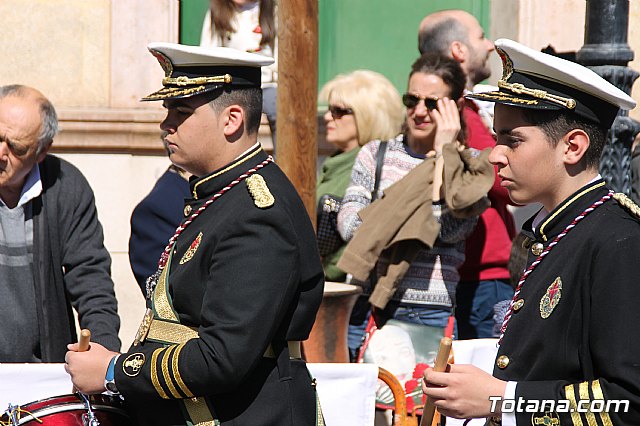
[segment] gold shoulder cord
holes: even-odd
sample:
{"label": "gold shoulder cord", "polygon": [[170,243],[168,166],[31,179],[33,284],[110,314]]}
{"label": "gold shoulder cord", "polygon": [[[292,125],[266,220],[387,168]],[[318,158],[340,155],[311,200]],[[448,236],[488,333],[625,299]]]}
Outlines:
{"label": "gold shoulder cord", "polygon": [[638,218],[640,218],[640,208],[633,200],[623,193],[616,193],[612,196],[617,202],[632,214]]}

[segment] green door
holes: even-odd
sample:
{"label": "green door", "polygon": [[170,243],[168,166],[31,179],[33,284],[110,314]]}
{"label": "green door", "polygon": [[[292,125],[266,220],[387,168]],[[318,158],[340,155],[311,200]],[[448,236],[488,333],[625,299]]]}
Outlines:
{"label": "green door", "polygon": [[406,88],[407,80],[411,65],[419,55],[417,44],[418,27],[424,16],[436,11],[446,9],[464,9],[477,17],[484,29],[488,32],[489,25],[490,5],[489,0],[354,0],[319,0],[319,72],[318,77],[320,86],[339,73],[347,72],[357,69],[368,69],[379,72],[387,77],[402,94]]}
{"label": "green door", "polygon": [[199,45],[202,27],[204,17],[209,6],[209,0],[180,0],[180,35],[179,39],[181,44],[192,45]]}
{"label": "green door", "polygon": [[[359,69],[370,69],[381,73],[391,80],[401,93],[405,90],[407,78],[411,65],[418,55],[417,44],[417,33],[419,24],[423,17],[430,13],[445,9],[464,9],[477,17],[484,29],[488,33],[490,22],[490,0],[317,0],[319,4],[319,62],[318,79],[320,87],[337,74]],[[209,4],[209,0],[181,0],[180,13],[180,43],[195,45],[199,43],[203,18]]]}

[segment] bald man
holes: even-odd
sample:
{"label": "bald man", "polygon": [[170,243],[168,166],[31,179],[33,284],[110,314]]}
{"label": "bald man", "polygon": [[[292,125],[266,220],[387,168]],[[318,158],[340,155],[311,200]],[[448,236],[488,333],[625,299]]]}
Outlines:
{"label": "bald man", "polygon": [[98,221],[93,192],[85,178],[74,166],[48,153],[58,128],[57,116],[54,107],[43,94],[32,88],[19,85],[0,86],[0,324],[0,362],[63,362],[67,344],[76,340],[76,325],[72,308],[77,311],[81,328],[91,329],[92,340],[115,350],[119,350],[117,304],[110,274],[110,256],[103,244],[102,227]]}
{"label": "bald man", "polygon": [[[512,240],[516,232],[513,217],[506,207],[512,203],[506,190],[500,187],[500,182],[497,178],[488,195],[492,206],[481,215],[475,230],[466,241],[465,262],[459,270],[461,279],[456,292],[456,314],[459,338],[464,339],[494,337],[494,304],[504,300],[510,300],[513,294],[508,266]],[[486,36],[476,17],[463,10],[444,10],[426,16],[421,22],[419,32],[419,49],[421,53],[437,53],[454,59],[459,62],[467,77],[466,86],[468,91],[490,76],[489,57],[494,48],[493,44]],[[467,145],[480,150],[495,147],[495,140],[490,131],[492,118],[492,104],[490,113],[482,111],[479,104],[467,98],[462,113],[466,127]]]}
{"label": "bald man", "polygon": [[467,76],[467,89],[471,90],[473,86],[488,78],[491,72],[488,62],[490,54],[494,49],[493,43],[485,37],[484,31],[475,17],[464,10],[445,10],[428,15],[422,20],[419,30],[418,47],[421,54],[428,53],[439,53],[445,56],[451,57],[460,63],[463,70]]}

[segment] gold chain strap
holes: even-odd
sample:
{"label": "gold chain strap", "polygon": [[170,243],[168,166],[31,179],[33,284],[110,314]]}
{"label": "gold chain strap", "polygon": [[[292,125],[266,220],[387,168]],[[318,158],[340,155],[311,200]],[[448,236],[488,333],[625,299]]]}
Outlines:
{"label": "gold chain strap", "polygon": [[180,76],[175,78],[169,77],[163,78],[163,85],[174,85],[181,86],[194,85],[198,85],[212,83],[221,83],[230,84],[233,79],[230,74],[226,74],[221,76],[203,77],[199,77],[191,78],[184,76]]}
{"label": "gold chain strap", "polygon": [[567,98],[551,94],[546,91],[537,89],[530,89],[519,83],[509,83],[504,80],[498,80],[498,87],[504,89],[508,90],[516,94],[523,94],[528,95],[555,103],[570,109],[574,109],[576,106],[576,101],[571,98]]}

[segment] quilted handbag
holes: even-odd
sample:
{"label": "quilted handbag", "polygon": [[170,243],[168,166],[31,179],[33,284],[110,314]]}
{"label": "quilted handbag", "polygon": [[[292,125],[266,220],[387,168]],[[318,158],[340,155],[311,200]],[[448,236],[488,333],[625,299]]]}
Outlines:
{"label": "quilted handbag", "polygon": [[326,256],[336,251],[345,243],[341,237],[337,230],[337,217],[342,202],[341,198],[329,194],[325,194],[320,198],[317,211],[317,240],[320,256]]}

